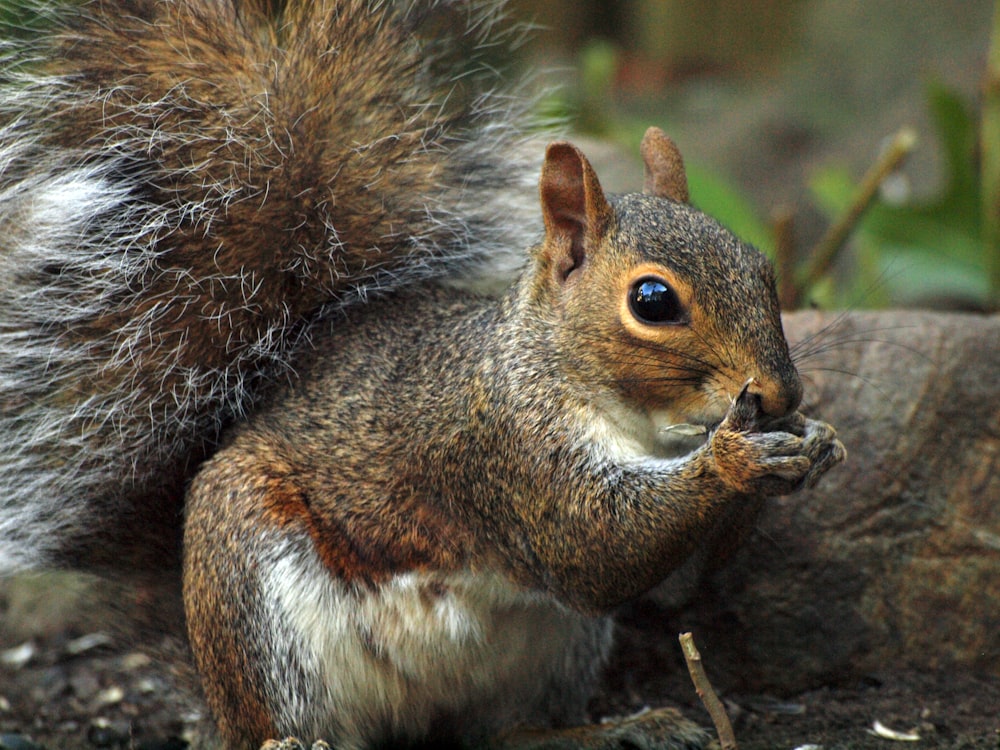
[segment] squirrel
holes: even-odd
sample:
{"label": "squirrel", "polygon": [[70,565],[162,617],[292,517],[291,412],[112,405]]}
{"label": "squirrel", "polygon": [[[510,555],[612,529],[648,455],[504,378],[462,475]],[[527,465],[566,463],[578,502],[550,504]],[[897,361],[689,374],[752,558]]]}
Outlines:
{"label": "squirrel", "polygon": [[[43,36],[9,43],[0,103],[0,260],[5,294],[0,302],[0,571],[53,566],[181,580],[188,641],[224,746],[244,749],[292,736],[349,749],[430,737],[520,747],[581,738],[586,706],[611,646],[611,611],[653,587],[710,538],[739,539],[764,499],[812,485],[846,455],[831,426],[800,414],[802,386],[783,334],[772,268],[762,255],[690,205],[683,160],[669,137],[652,127],[643,139],[644,193],[607,196],[583,152],[563,140],[547,146],[537,185],[525,134],[531,126],[526,99],[456,70],[476,44],[492,44],[501,3],[351,0],[94,0],[61,12]],[[701,747],[706,736],[677,717],[657,713],[592,730],[593,746],[621,746]],[[499,300],[463,283],[521,254],[524,268]]]}

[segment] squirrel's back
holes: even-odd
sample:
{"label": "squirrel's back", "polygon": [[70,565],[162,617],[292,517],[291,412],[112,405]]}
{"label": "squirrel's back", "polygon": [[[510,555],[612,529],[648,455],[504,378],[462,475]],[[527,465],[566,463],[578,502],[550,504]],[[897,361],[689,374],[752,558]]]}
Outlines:
{"label": "squirrel's back", "polygon": [[0,572],[43,564],[122,565],[123,543],[138,556],[132,563],[161,565],[179,533],[180,490],[193,465],[211,450],[221,427],[252,407],[270,383],[295,367],[288,357],[318,313],[424,277],[470,270],[535,237],[534,167],[520,159],[521,97],[484,92],[483,79],[460,73],[453,58],[473,48],[501,6],[493,1],[271,0],[96,0],[82,6],[38,4],[39,13],[55,14],[49,33],[0,46],[0,376]]}

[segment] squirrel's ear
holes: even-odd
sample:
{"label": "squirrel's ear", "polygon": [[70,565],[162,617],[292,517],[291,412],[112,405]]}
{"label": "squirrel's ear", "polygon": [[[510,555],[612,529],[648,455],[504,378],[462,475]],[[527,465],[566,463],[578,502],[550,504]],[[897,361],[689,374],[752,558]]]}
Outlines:
{"label": "squirrel's ear", "polygon": [[658,197],[662,197],[686,204],[689,199],[688,185],[682,156],[673,141],[658,127],[649,127],[644,136],[640,150],[645,166],[644,192]]}
{"label": "squirrel's ear", "polygon": [[593,168],[580,150],[568,142],[554,142],[547,147],[540,183],[540,196],[546,236],[545,245],[553,255],[551,259],[560,279],[564,279],[584,262],[588,248],[594,247],[602,238],[610,223],[613,213]]}

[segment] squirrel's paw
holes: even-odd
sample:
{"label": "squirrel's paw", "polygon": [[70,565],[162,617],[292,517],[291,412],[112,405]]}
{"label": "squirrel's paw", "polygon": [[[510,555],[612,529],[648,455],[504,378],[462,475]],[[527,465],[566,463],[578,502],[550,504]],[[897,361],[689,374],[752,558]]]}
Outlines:
{"label": "squirrel's paw", "polygon": [[261,746],[259,750],[331,750],[331,746],[326,742],[322,740],[317,740],[308,746],[299,739],[292,737],[288,737],[281,740],[270,739],[265,741]]}
{"label": "squirrel's paw", "polygon": [[788,494],[804,487],[812,487],[826,471],[846,459],[846,451],[832,427],[821,421],[809,419],[799,413],[776,419],[763,415],[757,399],[744,388],[734,402],[724,420],[713,433],[710,442],[712,454],[720,475],[725,482],[739,491],[777,495]]}
{"label": "squirrel's paw", "polygon": [[631,716],[611,719],[595,724],[559,729],[540,730],[516,729],[504,735],[487,746],[492,750],[702,750],[709,747],[711,738],[708,732],[682,716],[678,711],[668,708],[641,711]]}

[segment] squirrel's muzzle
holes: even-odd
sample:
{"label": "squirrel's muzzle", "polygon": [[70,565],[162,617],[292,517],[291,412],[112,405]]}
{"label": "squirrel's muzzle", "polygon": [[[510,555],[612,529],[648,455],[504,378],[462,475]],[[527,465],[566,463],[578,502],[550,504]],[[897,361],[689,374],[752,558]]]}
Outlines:
{"label": "squirrel's muzzle", "polygon": [[747,390],[759,398],[761,409],[770,417],[783,417],[795,411],[801,402],[803,393],[803,387],[797,372],[793,368],[792,372],[784,372],[778,375],[752,377],[747,385]]}

